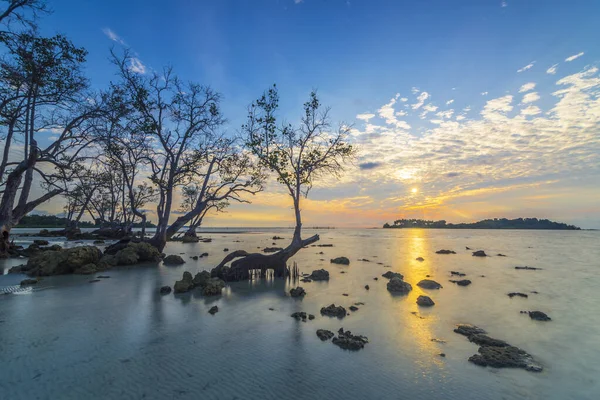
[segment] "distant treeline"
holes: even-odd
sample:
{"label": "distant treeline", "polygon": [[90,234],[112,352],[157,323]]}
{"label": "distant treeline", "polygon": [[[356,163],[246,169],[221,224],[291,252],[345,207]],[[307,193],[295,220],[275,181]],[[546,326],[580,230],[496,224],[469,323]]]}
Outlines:
{"label": "distant treeline", "polygon": [[[16,228],[63,228],[67,226],[67,218],[62,217],[58,217],[54,215],[27,215],[22,218]],[[79,221],[78,227],[83,228],[89,228],[100,227],[102,223],[95,223],[87,221]],[[147,220],[146,225],[147,228],[154,228],[157,226]],[[134,228],[142,228],[142,222],[132,224]]]}
{"label": "distant treeline", "polygon": [[558,230],[580,230],[579,227],[558,222],[554,222],[546,219],[528,218],[524,218],[510,219],[503,218],[499,219],[488,219],[472,223],[460,223],[456,224],[448,223],[444,220],[437,221],[416,219],[401,219],[394,221],[392,225],[386,222],[382,228],[424,228],[447,229],[535,229]]}

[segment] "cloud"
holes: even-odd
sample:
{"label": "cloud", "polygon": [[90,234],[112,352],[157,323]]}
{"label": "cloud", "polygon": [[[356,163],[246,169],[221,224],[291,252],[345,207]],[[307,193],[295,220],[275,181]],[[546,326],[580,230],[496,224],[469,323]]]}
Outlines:
{"label": "cloud", "polygon": [[294,0],[294,4],[298,4],[303,3],[304,0]]}
{"label": "cloud", "polygon": [[527,116],[531,116],[540,114],[541,113],[541,109],[540,108],[536,106],[531,105],[521,110],[521,115]]}
{"label": "cloud", "polygon": [[570,62],[584,55],[584,52],[579,52],[581,53],[576,54],[565,59],[566,62]]}
{"label": "cloud", "polygon": [[397,113],[395,111],[393,107],[396,103],[401,94],[397,93],[394,98],[390,99],[390,102],[382,106],[378,111],[379,116],[385,120],[387,124],[395,125],[397,128],[406,129],[410,129],[411,127],[407,122],[399,120],[396,117]]}
{"label": "cloud", "polygon": [[519,73],[523,72],[530,69],[534,66],[535,62],[536,61],[532,61],[532,62],[522,68],[516,71]]}
{"label": "cloud", "polygon": [[533,92],[525,94],[522,100],[522,104],[526,104],[534,102],[540,99],[540,97],[538,93],[536,92]]}
{"label": "cloud", "polygon": [[130,70],[133,72],[141,74],[145,74],[146,72],[146,67],[138,58],[134,57],[132,57],[130,63]]}
{"label": "cloud", "polygon": [[483,96],[487,96],[488,94],[488,93],[486,90],[485,92],[481,92],[482,97]]}
{"label": "cloud", "polygon": [[378,162],[365,162],[359,164],[359,168],[362,170],[369,170],[377,168],[383,165],[382,163]]}
{"label": "cloud", "polygon": [[412,105],[411,106],[413,110],[419,109],[429,97],[429,93],[428,93],[424,91],[417,97],[417,103],[416,103]]}
{"label": "cloud", "polygon": [[454,99],[450,99],[452,100],[448,100],[446,103],[446,105],[450,105],[450,104],[454,103]]}
{"label": "cloud", "polygon": [[552,75],[556,74],[557,70],[557,68],[558,64],[554,64],[554,65],[547,69],[546,72],[547,74],[551,74]]}
{"label": "cloud", "polygon": [[530,82],[525,84],[520,87],[519,92],[520,93],[526,92],[534,89],[536,85],[534,82]]}
{"label": "cloud", "polygon": [[502,8],[507,7],[507,5],[508,5],[506,1],[503,1],[502,0],[501,5]]}
{"label": "cloud", "polygon": [[356,118],[363,121],[367,122],[371,119],[375,117],[375,114],[369,113],[362,113],[364,114],[360,114],[356,115]]}
{"label": "cloud", "polygon": [[116,42],[122,45],[126,46],[126,43],[113,31],[109,28],[103,28],[102,30],[105,35],[111,40]]}

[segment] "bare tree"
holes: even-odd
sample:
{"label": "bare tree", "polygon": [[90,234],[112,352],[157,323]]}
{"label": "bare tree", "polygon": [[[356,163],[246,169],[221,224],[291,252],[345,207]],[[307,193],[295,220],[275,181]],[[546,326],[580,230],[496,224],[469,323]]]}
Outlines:
{"label": "bare tree", "polygon": [[[260,269],[263,273],[268,269],[274,269],[276,277],[285,274],[287,261],[302,248],[319,240],[319,235],[302,240],[301,197],[307,197],[315,179],[324,176],[339,176],[344,168],[344,162],[354,157],[355,150],[347,141],[350,126],[342,124],[332,132],[328,108],[322,108],[315,92],[311,93],[308,102],[304,103],[304,112],[297,127],[287,124],[277,125],[276,114],[279,100],[277,90],[275,85],[249,107],[248,123],[241,128],[245,134],[247,147],[263,166],[272,172],[280,184],[284,186],[292,200],[296,225],[291,243],[284,249],[274,254],[266,255],[258,253],[250,254],[244,251],[236,251],[230,254],[212,271],[212,275],[228,280],[247,279],[251,269]],[[234,259],[230,268],[225,265]]]}
{"label": "bare tree", "polygon": [[[29,28],[35,28],[35,22],[39,14],[45,14],[49,12],[45,1],[41,0],[3,0],[0,9],[0,24],[4,25],[10,28],[11,23],[15,22],[22,26]],[[10,29],[5,31],[0,30],[0,34],[9,34],[13,33]]]}

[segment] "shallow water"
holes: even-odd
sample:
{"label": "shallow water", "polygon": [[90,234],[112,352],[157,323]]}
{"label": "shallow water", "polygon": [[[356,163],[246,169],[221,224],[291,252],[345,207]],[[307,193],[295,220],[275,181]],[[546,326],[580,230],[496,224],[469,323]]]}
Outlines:
{"label": "shallow water", "polygon": [[[155,266],[110,270],[108,279],[89,284],[90,276],[65,276],[45,278],[36,289],[0,296],[0,398],[5,399],[159,399],[263,399],[267,398],[330,399],[515,399],[596,399],[600,390],[600,313],[596,312],[600,303],[600,231],[413,230],[321,230],[321,243],[333,243],[333,248],[310,247],[299,252],[294,259],[303,273],[325,267],[331,274],[330,282],[301,283],[308,293],[304,299],[289,298],[290,281],[266,280],[229,284],[222,297],[205,298],[195,293],[159,296],[158,287],[173,284],[186,269],[193,273],[216,265],[224,255],[223,248],[252,250],[272,245],[272,235],[291,237],[289,229],[255,233],[207,234],[214,242],[192,244],[168,243],[166,254],[183,254],[188,263],[178,267]],[[452,331],[456,323],[471,323],[486,329],[490,335],[525,349],[544,365],[543,373],[477,367],[466,360],[477,351],[477,346]],[[342,327],[371,340],[362,351],[350,352],[318,339],[314,332],[321,328],[336,331]],[[414,287],[408,296],[391,296],[381,275],[388,270],[401,272]],[[343,320],[321,316],[318,309],[332,303],[348,306],[358,301],[366,304]],[[448,282],[451,270],[464,272],[473,283],[465,288]],[[415,284],[428,275],[445,286],[440,290],[422,290]],[[541,310],[553,318],[551,322],[535,322],[519,310]],[[414,302],[420,294],[428,294],[437,304],[430,309],[419,308]],[[23,275],[1,275],[0,288],[18,285]],[[295,310],[315,314],[317,319],[303,323],[289,317]],[[474,258],[465,246],[491,254],[504,253],[507,257]],[[351,259],[350,267],[330,264],[328,259],[344,255]],[[516,264],[544,268],[539,271],[515,271]],[[507,297],[511,291],[530,292],[528,299]],[[0,264],[0,271],[22,262],[8,259]],[[437,255],[436,249],[455,249],[457,255]],[[195,261],[188,257],[207,251],[211,256]],[[212,317],[207,310],[217,304],[220,311]],[[306,238],[317,231],[305,230]]]}

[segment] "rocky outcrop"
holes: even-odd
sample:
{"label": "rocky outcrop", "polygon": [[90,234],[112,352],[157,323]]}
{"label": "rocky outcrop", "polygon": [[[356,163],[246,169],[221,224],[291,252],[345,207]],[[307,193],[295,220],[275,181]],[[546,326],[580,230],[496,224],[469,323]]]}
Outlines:
{"label": "rocky outcrop", "polygon": [[329,273],[328,271],[324,269],[319,269],[321,270],[314,270],[307,278],[314,281],[318,281],[329,280]]}
{"label": "rocky outcrop", "polygon": [[30,257],[26,265],[20,270],[31,276],[46,276],[53,275],[70,274],[84,266],[91,264],[96,264],[101,260],[102,252],[94,246],[83,246],[57,251],[46,251],[38,253]]}
{"label": "rocky outcrop", "polygon": [[401,294],[407,294],[412,290],[412,286],[408,283],[397,277],[393,277],[387,284],[387,290],[394,293]]}
{"label": "rocky outcrop", "polygon": [[402,279],[405,277],[400,273],[389,271],[388,271],[381,276],[387,279],[391,279],[396,277],[397,278]]}
{"label": "rocky outcrop", "polygon": [[478,354],[471,356],[468,360],[473,363],[480,366],[489,366],[497,368],[520,368],[535,372],[539,372],[543,370],[542,366],[534,360],[532,356],[520,348],[513,346],[504,341],[487,336],[484,330],[475,326],[466,324],[462,324],[455,327],[454,331],[467,337],[469,341],[479,345]]}
{"label": "rocky outcrop", "polygon": [[456,254],[456,252],[451,250],[444,249],[436,251],[436,254]]}
{"label": "rocky outcrop", "polygon": [[472,255],[478,257],[487,257],[487,255],[483,250],[479,250],[474,252],[473,251]]}
{"label": "rocky outcrop", "polygon": [[187,271],[183,272],[183,276],[182,280],[176,281],[173,288],[175,294],[183,293],[187,292],[194,288],[193,278],[191,274]]}
{"label": "rocky outcrop", "polygon": [[103,268],[109,268],[113,266],[126,266],[149,262],[157,262],[161,260],[161,255],[157,248],[145,242],[136,242],[131,241],[127,242],[120,242],[108,247],[100,262],[103,266]]}
{"label": "rocky outcrop", "polygon": [[334,333],[328,330],[320,329],[319,328],[316,332],[316,334],[319,338],[320,340],[325,341],[326,341],[334,337],[335,335]]}
{"label": "rocky outcrop", "polygon": [[302,297],[306,295],[306,291],[301,287],[295,287],[297,288],[292,288],[290,291],[290,296],[293,297]]}
{"label": "rocky outcrop", "polygon": [[358,335],[354,335],[349,331],[344,331],[342,327],[338,332],[338,337],[333,338],[332,343],[343,349],[356,351],[361,349],[369,342],[367,337]]}
{"label": "rocky outcrop", "polygon": [[338,258],[331,259],[330,262],[335,264],[348,265],[350,264],[350,260],[346,257],[336,257]]}
{"label": "rocky outcrop", "polygon": [[169,255],[163,259],[163,263],[166,265],[180,265],[185,263],[185,261],[181,256],[177,255]]}
{"label": "rocky outcrop", "polygon": [[442,288],[442,285],[437,282],[433,280],[428,279],[424,279],[417,283],[417,287],[418,286],[425,289],[438,289]]}
{"label": "rocky outcrop", "polygon": [[460,286],[467,286],[471,284],[472,282],[469,280],[465,279],[463,280],[450,280],[450,282],[454,283]]}
{"label": "rocky outcrop", "polygon": [[346,309],[342,306],[337,306],[334,304],[332,304],[326,307],[322,307],[320,311],[321,314],[327,316],[341,318],[346,317],[347,313]]}
{"label": "rocky outcrop", "polygon": [[428,307],[435,305],[434,301],[430,298],[431,297],[421,295],[417,298],[416,302],[419,306],[423,306]]}

